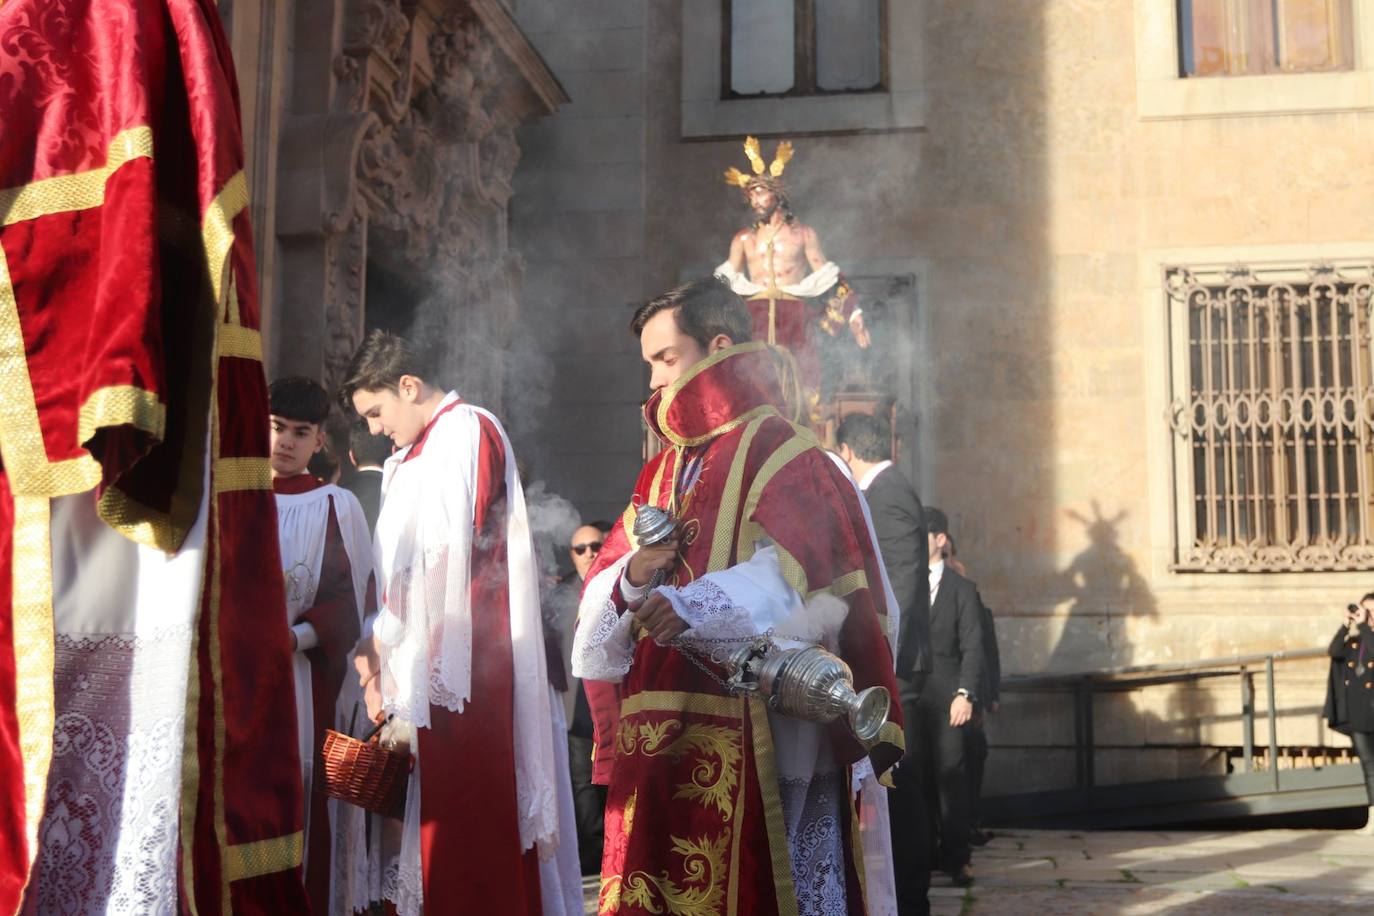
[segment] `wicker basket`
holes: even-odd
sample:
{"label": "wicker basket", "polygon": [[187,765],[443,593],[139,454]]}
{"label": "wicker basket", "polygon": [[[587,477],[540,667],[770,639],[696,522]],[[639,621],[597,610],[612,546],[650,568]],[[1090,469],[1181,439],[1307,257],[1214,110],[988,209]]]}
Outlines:
{"label": "wicker basket", "polygon": [[323,748],[324,776],[320,788],[325,794],[373,812],[396,818],[403,818],[411,761],[410,753],[383,748],[379,743],[379,734],[375,734],[365,742],[327,728]]}

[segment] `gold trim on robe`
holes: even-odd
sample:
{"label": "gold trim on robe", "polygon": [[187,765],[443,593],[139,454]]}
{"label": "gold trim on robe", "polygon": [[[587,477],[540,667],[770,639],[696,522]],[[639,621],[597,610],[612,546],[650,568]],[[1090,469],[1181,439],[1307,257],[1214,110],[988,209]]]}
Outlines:
{"label": "gold trim on robe", "polygon": [[55,662],[50,529],[50,500],[45,496],[15,496],[12,555],[12,620],[16,675],[15,707],[24,772],[25,810],[25,834],[30,868],[38,852],[38,832],[44,810],[48,775],[52,757],[55,719],[54,674]]}
{"label": "gold trim on robe", "polygon": [[253,878],[300,866],[303,858],[304,839],[302,830],[285,836],[230,846],[226,854],[227,880],[231,882]]}

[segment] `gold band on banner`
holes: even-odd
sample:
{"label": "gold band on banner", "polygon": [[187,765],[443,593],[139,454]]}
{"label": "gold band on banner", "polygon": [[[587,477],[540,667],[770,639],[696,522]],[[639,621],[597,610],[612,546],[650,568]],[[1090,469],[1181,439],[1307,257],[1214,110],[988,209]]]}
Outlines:
{"label": "gold band on banner", "polygon": [[298,831],[292,834],[275,838],[229,846],[226,854],[227,880],[231,882],[253,878],[294,868],[302,864],[304,846],[303,831]]}
{"label": "gold band on banner", "polygon": [[262,362],[262,343],[260,331],[235,324],[222,324],[218,330],[218,355],[222,358],[239,358]]}
{"label": "gold band on banner", "polygon": [[73,174],[42,179],[19,186],[0,190],[0,225],[8,226],[59,213],[96,208],[103,204],[108,180],[123,165],[136,159],[153,157],[153,132],[147,125],[125,129],[114,136],[107,147],[106,163],[102,166]]}
{"label": "gold band on banner", "polygon": [[248,490],[272,490],[272,484],[270,464],[267,458],[259,457],[216,458],[213,475],[215,492],[220,493]]}
{"label": "gold band on banner", "polygon": [[209,397],[212,496],[209,501],[208,548],[211,555],[205,571],[210,578],[208,605],[204,609],[213,714],[211,734],[212,762],[207,775],[199,765],[200,645],[200,617],[197,624],[193,658],[194,680],[188,694],[188,724],[184,746],[182,811],[182,873],[192,916],[197,914],[193,853],[201,780],[211,780],[212,828],[220,863],[219,912],[232,913],[231,882],[299,867],[303,859],[304,840],[301,831],[282,837],[231,846],[228,841],[224,779],[227,726],[224,705],[224,676],[220,633],[222,583],[220,509],[216,496],[226,492],[271,490],[271,469],[266,457],[221,457],[220,417],[217,392],[221,361],[229,357],[262,362],[261,332],[242,325],[230,255],[236,238],[231,223],[249,202],[245,173],[240,170],[227,182],[208,207],[202,224],[202,245],[215,306],[213,379]]}
{"label": "gold band on banner", "polygon": [[50,530],[50,500],[44,496],[15,496],[14,505],[12,580],[12,619],[16,677],[15,707],[24,773],[25,809],[25,834],[28,862],[31,868],[38,848],[38,831],[44,809],[48,774],[52,757],[55,717],[53,680],[55,663]]}
{"label": "gold band on banner", "polygon": [[0,244],[0,453],[14,494],[52,497],[87,491],[97,485],[101,478],[100,466],[88,455],[55,462],[49,461],[41,427],[28,362],[28,355],[5,251]]}
{"label": "gold band on banner", "polygon": [[[220,914],[233,913],[224,784],[227,725],[224,708],[224,690],[222,650],[220,631],[223,580],[221,514],[218,496],[223,491],[221,476],[232,477],[231,469],[238,469],[238,476],[245,478],[256,476],[246,459],[221,459],[221,418],[218,404],[219,362],[216,358],[209,407],[211,438],[211,490],[207,535],[210,540],[212,559],[206,568],[210,578],[210,602],[207,610],[208,652],[212,689],[213,719],[212,818],[220,869]],[[266,469],[266,459],[259,459],[260,464]],[[216,321],[216,332],[222,326]]]}
{"label": "gold band on banner", "polygon": [[[249,204],[249,193],[245,173],[241,170],[230,178],[208,207],[202,225],[202,233],[205,255],[215,303],[223,305],[226,300],[225,293],[231,279],[230,274],[229,255],[235,240],[232,222]],[[236,296],[231,296],[228,323],[235,325],[242,325]]]}
{"label": "gold band on banner", "polygon": [[[54,497],[89,490],[101,481],[100,467],[89,455],[50,463],[38,414],[18,310],[5,253],[0,246],[0,447],[14,493]],[[147,125],[122,130],[109,142],[105,165],[82,172],[45,179],[0,191],[0,225],[8,226],[58,213],[89,209],[103,205],[108,179],[126,162],[153,156],[153,134]],[[157,422],[144,399],[100,395],[99,391],[83,405],[82,421],[93,420],[96,410],[104,411],[105,426],[118,419],[137,425]],[[119,418],[116,407],[128,408],[130,414]]]}
{"label": "gold band on banner", "polygon": [[106,386],[93,392],[81,407],[78,419],[78,442],[83,445],[91,440],[99,429],[123,425],[130,425],[160,440],[164,439],[166,426],[166,407],[155,393],[132,385]]}

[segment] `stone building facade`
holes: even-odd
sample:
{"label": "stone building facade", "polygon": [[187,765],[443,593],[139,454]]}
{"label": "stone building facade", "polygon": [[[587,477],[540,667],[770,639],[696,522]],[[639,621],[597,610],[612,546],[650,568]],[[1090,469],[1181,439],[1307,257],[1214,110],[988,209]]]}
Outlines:
{"label": "stone building facade", "polygon": [[[1374,250],[1374,173],[1365,166],[1374,143],[1374,1],[1304,5],[1332,17],[1329,56],[1289,45],[1286,19],[1267,29],[1279,40],[1273,67],[1208,37],[1195,11],[1246,7],[1158,0],[891,0],[879,4],[883,81],[867,92],[734,98],[728,90],[731,5],[715,0],[517,0],[513,16],[568,90],[571,104],[517,132],[525,157],[514,179],[513,238],[525,261],[524,314],[550,355],[545,422],[530,448],[539,474],[590,517],[617,514],[638,465],[644,374],[625,328],[630,306],[724,260],[729,238],[748,216],[719,173],[741,161],[743,135],[794,139],[798,151],[786,174],[799,213],[902,339],[903,462],[925,501],[949,511],[962,558],[998,616],[1007,674],[1086,670],[1326,645],[1346,603],[1371,590],[1369,416],[1368,281]],[[1222,772],[1238,737],[1239,686],[1230,678],[1112,695],[1097,704],[1098,781]],[[1012,693],[994,724],[990,791],[1057,787],[1073,779],[1072,724],[1061,698]],[[1280,743],[1307,748],[1346,743],[1320,726],[1321,663],[1279,666]],[[1341,369],[1286,351],[1227,311],[1227,288],[1289,340],[1336,342]],[[1229,348],[1279,375],[1221,377],[1200,353]],[[1295,408],[1327,418],[1230,425],[1227,412]],[[1244,444],[1255,461],[1226,456],[1220,443]],[[1232,344],[1201,337],[1225,327]]]}
{"label": "stone building facade", "polygon": [[219,5],[230,35],[239,77],[263,304],[268,375],[291,373],[319,378],[332,388],[367,328],[382,327],[446,341],[453,383],[500,410],[504,383],[501,351],[508,345],[519,310],[522,264],[509,239],[508,213],[520,148],[515,133],[522,122],[554,112],[567,96],[500,0],[226,0]]}

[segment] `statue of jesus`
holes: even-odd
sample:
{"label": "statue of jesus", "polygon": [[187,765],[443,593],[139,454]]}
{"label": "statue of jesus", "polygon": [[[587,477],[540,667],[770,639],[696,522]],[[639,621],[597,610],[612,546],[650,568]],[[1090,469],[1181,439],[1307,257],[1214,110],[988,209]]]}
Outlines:
{"label": "statue of jesus", "polygon": [[752,317],[754,338],[787,347],[797,361],[803,385],[813,410],[818,399],[820,374],[815,335],[818,328],[833,336],[846,325],[860,348],[867,348],[870,341],[856,297],[841,275],[838,266],[824,256],[817,230],[796,218],[780,176],[792,153],[791,142],[781,141],[771,166],[764,167],[757,139],[749,137],[744,147],[754,169],[751,176],[731,167],[725,174],[727,182],[741,188],[754,214],[754,222],[733,236],[728,260],[715,270],[747,303]]}

